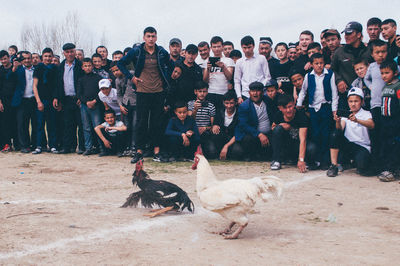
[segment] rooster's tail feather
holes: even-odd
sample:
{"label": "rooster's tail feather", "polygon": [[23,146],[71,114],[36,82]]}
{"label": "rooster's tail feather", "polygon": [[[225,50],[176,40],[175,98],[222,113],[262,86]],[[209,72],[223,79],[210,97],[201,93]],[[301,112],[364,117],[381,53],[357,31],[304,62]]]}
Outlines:
{"label": "rooster's tail feather", "polygon": [[284,185],[283,181],[279,178],[274,176],[264,176],[266,177],[261,177],[262,183],[263,181],[264,187],[263,191],[261,194],[263,200],[265,201],[269,199],[274,196],[274,197],[278,198],[281,196],[283,189]]}

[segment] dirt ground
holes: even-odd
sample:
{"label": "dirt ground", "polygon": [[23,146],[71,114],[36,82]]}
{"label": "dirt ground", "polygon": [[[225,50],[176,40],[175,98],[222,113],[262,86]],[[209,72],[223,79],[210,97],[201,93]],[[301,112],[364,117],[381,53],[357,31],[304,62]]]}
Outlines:
{"label": "dirt ground", "polygon": [[341,265],[396,265],[400,258],[400,182],[383,183],[374,178],[359,177],[353,170],[346,171],[335,178],[328,178],[323,171],[313,171],[301,175],[293,166],[271,173],[267,164],[259,162],[210,162],[218,178],[247,178],[264,174],[273,174],[285,180],[284,198],[266,203],[258,202],[247,226],[238,240],[226,240],[211,232],[223,229],[227,224],[222,217],[201,208],[195,192],[196,172],[190,169],[191,163],[159,164],[146,159],[144,166],[152,178],[171,181],[185,190],[196,206],[195,213],[171,213],[151,219],[141,216],[149,210],[141,208],[119,208],[134,189],[131,183],[133,168],[128,158],[43,154],[34,156],[29,154],[0,154],[1,169],[0,176],[0,264],[93,265],[98,264],[153,265]]}

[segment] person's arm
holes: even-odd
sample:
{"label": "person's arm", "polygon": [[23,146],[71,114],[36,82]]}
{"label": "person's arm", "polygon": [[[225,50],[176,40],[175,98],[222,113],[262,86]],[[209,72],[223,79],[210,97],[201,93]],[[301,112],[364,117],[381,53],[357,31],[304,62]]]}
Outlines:
{"label": "person's arm", "polygon": [[133,48],[123,57],[117,62],[117,65],[118,67],[125,76],[127,78],[130,80],[132,80],[133,76],[130,72],[126,67],[128,65],[132,62],[134,62],[134,59],[136,51],[136,50],[140,48]]}
{"label": "person's arm", "polygon": [[264,76],[262,81],[263,85],[266,85],[271,79],[270,71],[269,69],[269,65],[267,60],[263,55],[262,58],[262,62],[263,76]]}
{"label": "person's arm", "polygon": [[366,86],[372,90],[372,80],[371,65],[370,65],[367,70],[366,75],[365,75],[363,80]]}
{"label": "person's arm", "polygon": [[210,62],[208,60],[207,65],[207,66],[208,67],[204,68],[203,73],[203,81],[207,83],[209,82],[210,72],[211,67],[212,67]]}
{"label": "person's arm", "polygon": [[95,130],[96,133],[101,140],[104,144],[105,147],[107,148],[111,148],[111,144],[113,144],[105,138],[101,130],[101,129],[106,128],[101,124],[97,126],[96,126],[94,130]]}
{"label": "person's arm", "polygon": [[122,123],[122,125],[118,126],[110,127],[108,128],[113,129],[119,131],[126,131],[127,129],[126,125]]}
{"label": "person's arm", "polygon": [[233,74],[233,68],[232,66],[228,66],[224,63],[222,61],[218,61],[217,63],[216,61],[216,65],[221,68],[221,69],[224,74],[224,75],[229,82],[232,78]]}
{"label": "person's arm", "polygon": [[306,149],[307,130],[307,127],[305,127],[299,129],[299,137],[300,141],[299,146],[299,153],[297,166],[300,172],[304,173],[306,170],[306,165],[304,159],[305,159]]}
{"label": "person's arm", "polygon": [[220,154],[220,158],[221,160],[225,160],[228,152],[229,147],[235,143],[235,136],[233,136],[223,147],[221,150]]}
{"label": "person's arm", "polygon": [[373,118],[370,118],[366,120],[357,119],[357,118],[353,112],[352,115],[351,113],[348,119],[349,119],[349,120],[357,123],[368,128],[369,129],[373,129],[375,125],[372,119]]}
{"label": "person's arm", "polygon": [[241,83],[242,75],[241,65],[241,61],[239,60],[236,65],[234,75],[234,89],[236,93],[238,100],[238,104],[242,104],[240,103],[244,101],[243,100],[241,92]]}
{"label": "person's arm", "polygon": [[165,135],[170,136],[176,136],[178,137],[182,135],[182,132],[175,130],[175,125],[174,127],[175,122],[178,122],[173,120],[176,120],[172,118],[171,118],[169,122],[165,131]]}
{"label": "person's arm", "polygon": [[335,82],[335,74],[333,73],[330,81],[332,93],[332,112],[336,113],[336,112],[338,108],[338,103],[339,99],[338,94],[338,89]]}
{"label": "person's arm", "polygon": [[307,91],[308,87],[308,75],[305,75],[302,87],[299,94],[297,101],[297,107],[301,107],[306,96]]}
{"label": "person's arm", "polygon": [[41,101],[38,91],[37,84],[38,86],[38,78],[34,77],[33,80],[33,88],[34,96],[36,100],[37,104],[37,109],[42,112],[44,110],[44,106],[42,102]]}

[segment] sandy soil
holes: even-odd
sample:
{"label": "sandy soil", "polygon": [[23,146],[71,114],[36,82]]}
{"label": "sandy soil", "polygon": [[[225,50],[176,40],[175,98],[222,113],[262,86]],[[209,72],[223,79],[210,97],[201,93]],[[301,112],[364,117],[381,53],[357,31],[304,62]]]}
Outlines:
{"label": "sandy soil", "polygon": [[[339,265],[347,264],[396,265],[400,258],[400,182],[382,183],[376,179],[357,176],[352,169],[335,178],[327,178],[324,171],[315,171],[300,175],[292,166],[273,173],[287,182],[283,199],[266,203],[257,203],[249,224],[237,240],[226,240],[210,232],[222,229],[228,223],[220,217],[201,208],[195,192],[196,173],[190,169],[191,163],[159,164],[146,159],[144,167],[152,178],[171,181],[184,189],[195,203],[196,213],[171,213],[151,219],[141,216],[149,210],[141,208],[118,208],[133,190],[131,183],[133,167],[126,158],[67,155],[25,155],[13,153],[0,155],[0,264],[16,264],[91,265],[95,264],[166,265]],[[221,178],[237,177],[244,178],[272,173],[265,162],[241,163],[237,162],[223,163],[215,161],[211,163],[216,174]]]}

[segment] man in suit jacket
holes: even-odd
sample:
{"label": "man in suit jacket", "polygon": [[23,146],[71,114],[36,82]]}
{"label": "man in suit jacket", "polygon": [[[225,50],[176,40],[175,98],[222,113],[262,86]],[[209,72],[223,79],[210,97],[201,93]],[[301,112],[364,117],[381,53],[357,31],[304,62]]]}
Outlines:
{"label": "man in suit jacket", "polygon": [[63,109],[64,113],[64,126],[63,147],[60,153],[68,153],[76,151],[76,130],[78,126],[79,143],[78,154],[82,154],[84,151],[84,141],[80,111],[80,103],[77,97],[76,92],[77,84],[79,79],[83,74],[82,65],[80,61],[75,58],[76,53],[74,44],[70,43],[63,44],[63,51],[65,58],[59,66],[58,72],[57,85],[55,92],[53,103],[54,108],[58,110]]}
{"label": "man in suit jacket", "polygon": [[250,98],[245,100],[239,107],[238,112],[238,124],[235,130],[235,140],[240,142],[244,153],[244,160],[250,160],[261,156],[265,157],[270,153],[271,141],[271,127],[276,111],[272,102],[267,96],[263,95],[264,85],[260,82],[252,82],[249,86],[249,92]]}

